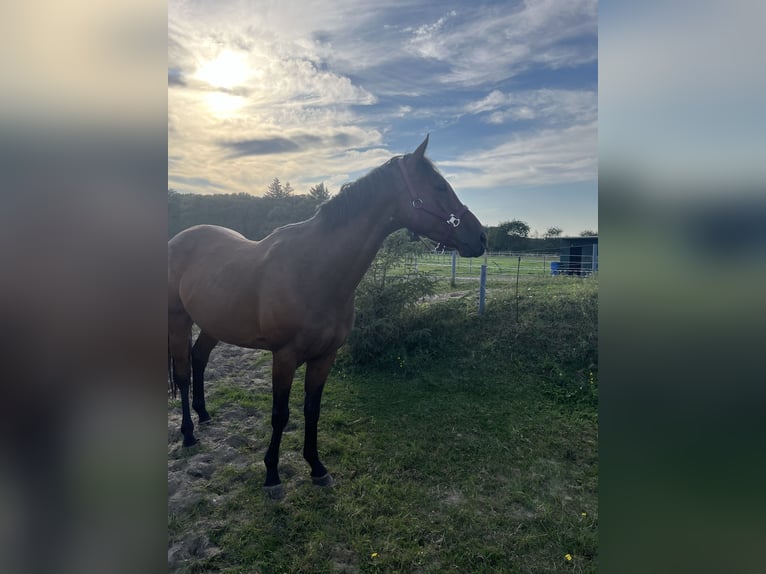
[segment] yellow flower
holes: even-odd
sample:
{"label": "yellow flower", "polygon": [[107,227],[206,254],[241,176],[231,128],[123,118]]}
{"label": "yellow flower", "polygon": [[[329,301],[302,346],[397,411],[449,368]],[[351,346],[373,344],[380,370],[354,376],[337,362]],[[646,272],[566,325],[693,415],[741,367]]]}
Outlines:
{"label": "yellow flower", "polygon": [[564,557],[567,561],[572,561],[573,558],[571,554],[567,553]]}
{"label": "yellow flower", "polygon": [[375,558],[378,557],[378,553],[377,552],[373,552],[372,554],[371,552],[371,558]]}
{"label": "yellow flower", "polygon": [[582,512],[581,514],[584,519],[587,515],[587,513],[586,512]]}

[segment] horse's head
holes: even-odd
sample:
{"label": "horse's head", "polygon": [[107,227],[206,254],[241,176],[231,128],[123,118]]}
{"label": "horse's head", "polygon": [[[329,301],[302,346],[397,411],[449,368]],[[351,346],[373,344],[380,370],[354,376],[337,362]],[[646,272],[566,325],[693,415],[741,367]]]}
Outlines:
{"label": "horse's head", "polygon": [[487,239],[480,222],[460,201],[451,186],[424,155],[428,142],[428,135],[413,154],[408,154],[395,160],[402,184],[402,196],[406,198],[406,205],[402,209],[402,216],[405,226],[410,230],[440,243],[451,249],[456,249],[462,257],[477,257],[482,255],[486,249]]}

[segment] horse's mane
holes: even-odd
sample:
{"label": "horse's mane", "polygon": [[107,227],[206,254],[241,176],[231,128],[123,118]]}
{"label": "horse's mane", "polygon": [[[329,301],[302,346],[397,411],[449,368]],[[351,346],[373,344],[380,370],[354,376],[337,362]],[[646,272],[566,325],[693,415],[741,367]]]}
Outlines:
{"label": "horse's mane", "polygon": [[334,227],[343,225],[367,208],[390,189],[391,185],[389,166],[401,156],[396,156],[353,182],[344,184],[336,195],[323,203],[317,209],[316,216],[329,226]]}

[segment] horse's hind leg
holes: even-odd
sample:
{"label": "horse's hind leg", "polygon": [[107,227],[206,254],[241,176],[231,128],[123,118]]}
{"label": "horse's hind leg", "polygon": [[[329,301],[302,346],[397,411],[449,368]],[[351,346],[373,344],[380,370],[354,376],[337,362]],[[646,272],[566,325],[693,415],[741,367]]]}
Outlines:
{"label": "horse's hind leg", "polygon": [[204,423],[210,420],[211,418],[206,409],[204,393],[204,372],[211,352],[218,342],[218,340],[204,332],[201,332],[193,346],[191,354],[192,362],[193,397],[192,406],[198,415],[200,423]]}
{"label": "horse's hind leg", "polygon": [[180,390],[182,410],[182,419],[181,430],[183,437],[183,446],[192,446],[197,442],[193,434],[194,426],[191,419],[189,403],[189,390],[191,379],[191,320],[185,312],[169,313],[168,333],[169,337],[169,345],[173,370],[173,382]]}

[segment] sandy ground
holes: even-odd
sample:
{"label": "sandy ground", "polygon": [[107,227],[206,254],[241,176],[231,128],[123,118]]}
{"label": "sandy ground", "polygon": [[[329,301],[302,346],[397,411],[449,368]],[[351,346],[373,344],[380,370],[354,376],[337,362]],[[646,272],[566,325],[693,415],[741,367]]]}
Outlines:
{"label": "sandy ground", "polygon": [[[213,505],[221,503],[227,495],[226,489],[219,487],[219,493],[211,485],[211,479],[224,469],[237,469],[242,472],[252,471],[260,480],[266,474],[262,461],[269,438],[267,412],[233,403],[220,406],[209,423],[198,425],[196,413],[192,415],[199,444],[189,448],[182,448],[180,431],[181,417],[180,401],[169,400],[168,431],[168,517],[185,525],[203,499]],[[214,349],[206,371],[206,397],[215,396],[216,383],[225,379],[239,387],[255,393],[271,394],[270,372],[271,364],[271,353],[221,344]],[[174,571],[193,562],[218,554],[221,550],[213,545],[205,534],[216,526],[203,517],[194,517],[188,529],[168,538],[168,570]],[[284,483],[291,473],[293,453],[285,453],[281,467]]]}

